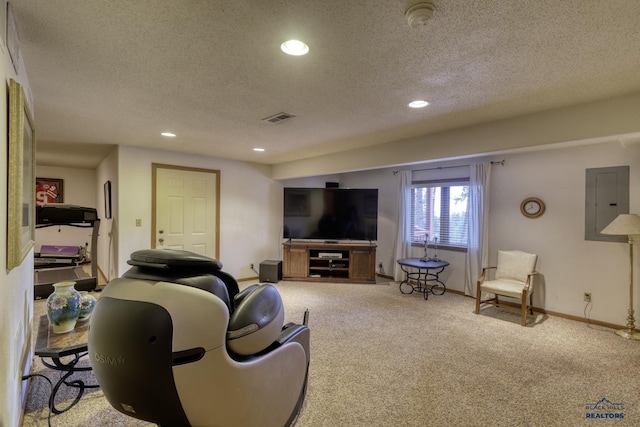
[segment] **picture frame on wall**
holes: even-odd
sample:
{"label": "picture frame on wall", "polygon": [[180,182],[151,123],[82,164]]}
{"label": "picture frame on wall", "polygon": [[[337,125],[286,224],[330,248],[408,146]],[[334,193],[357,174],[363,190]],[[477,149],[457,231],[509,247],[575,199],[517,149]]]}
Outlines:
{"label": "picture frame on wall", "polygon": [[36,177],[35,186],[35,198],[37,207],[53,203],[64,203],[64,180],[56,178],[46,178]]}
{"label": "picture frame on wall", "polygon": [[10,79],[9,86],[9,138],[8,161],[8,196],[7,229],[7,271],[20,265],[29,251],[33,247],[35,238],[35,131],[31,114],[25,96],[23,88],[17,81]]}

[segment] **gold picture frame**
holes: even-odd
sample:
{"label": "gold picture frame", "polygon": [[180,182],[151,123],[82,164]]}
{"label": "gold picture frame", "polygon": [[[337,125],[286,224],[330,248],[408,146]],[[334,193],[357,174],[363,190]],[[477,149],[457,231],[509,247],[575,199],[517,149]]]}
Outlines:
{"label": "gold picture frame", "polygon": [[14,80],[10,78],[9,87],[9,130],[8,185],[7,244],[7,266],[8,270],[20,265],[29,251],[34,246],[35,232],[35,133],[32,118],[22,86]]}

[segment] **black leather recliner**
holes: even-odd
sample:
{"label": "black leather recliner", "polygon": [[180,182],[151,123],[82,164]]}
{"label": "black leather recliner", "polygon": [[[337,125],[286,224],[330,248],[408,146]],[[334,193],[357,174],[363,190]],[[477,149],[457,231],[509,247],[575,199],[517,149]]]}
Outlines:
{"label": "black leather recliner", "polygon": [[310,332],[306,324],[284,324],[284,307],[277,289],[269,284],[253,285],[240,292],[235,278],[221,271],[221,262],[191,252],[153,249],[134,252],[128,262],[133,267],[120,278],[112,280],[104,289],[91,316],[88,343],[90,359],[97,380],[110,404],[122,413],[163,426],[289,426],[295,423],[304,401],[308,377]]}

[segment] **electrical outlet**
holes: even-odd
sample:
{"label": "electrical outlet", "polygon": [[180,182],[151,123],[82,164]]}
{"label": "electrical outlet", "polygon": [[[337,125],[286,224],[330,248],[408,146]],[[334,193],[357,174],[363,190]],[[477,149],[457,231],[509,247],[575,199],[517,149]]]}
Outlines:
{"label": "electrical outlet", "polygon": [[587,302],[591,302],[591,293],[589,292],[584,292],[583,296],[583,300]]}
{"label": "electrical outlet", "polygon": [[250,264],[250,267],[253,271],[254,267],[254,264],[252,264],[254,263]]}

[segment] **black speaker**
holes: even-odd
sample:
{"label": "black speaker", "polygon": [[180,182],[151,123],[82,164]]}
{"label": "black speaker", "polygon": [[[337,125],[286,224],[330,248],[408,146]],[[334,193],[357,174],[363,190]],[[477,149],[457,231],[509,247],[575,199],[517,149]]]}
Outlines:
{"label": "black speaker", "polygon": [[337,182],[325,182],[325,188],[339,188],[339,183]]}
{"label": "black speaker", "polygon": [[282,278],[282,261],[276,260],[266,260],[261,262],[259,268],[259,281],[261,282],[278,283]]}

